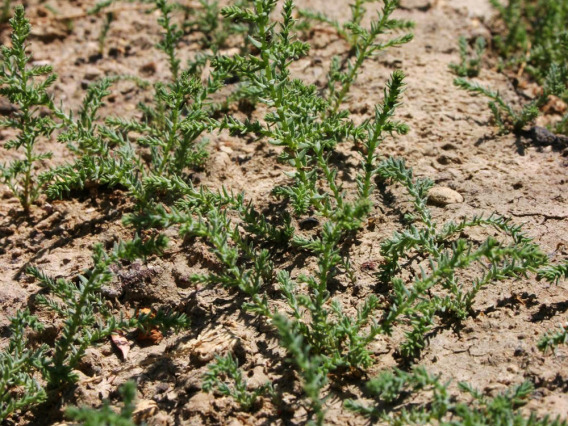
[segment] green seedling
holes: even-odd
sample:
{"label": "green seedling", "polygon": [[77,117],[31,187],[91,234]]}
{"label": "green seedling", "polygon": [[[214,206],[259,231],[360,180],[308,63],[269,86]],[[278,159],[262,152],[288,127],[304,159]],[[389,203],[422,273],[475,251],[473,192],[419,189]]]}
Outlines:
{"label": "green seedling", "polygon": [[482,37],[478,37],[475,41],[473,52],[473,55],[470,55],[468,43],[466,38],[462,36],[459,40],[459,44],[460,64],[451,63],[449,67],[454,73],[460,77],[476,77],[479,75],[481,68],[483,55],[486,48],[486,40]]}
{"label": "green seedling", "polygon": [[[11,117],[2,119],[0,123],[0,127],[9,127],[18,131],[16,138],[8,141],[5,145],[5,149],[18,151],[23,158],[13,160],[7,164],[0,165],[0,172],[3,181],[19,199],[24,210],[29,211],[31,204],[40,196],[40,189],[43,183],[40,178],[37,170],[42,161],[51,158],[51,153],[40,153],[37,149],[38,140],[50,137],[57,125],[52,118],[56,109],[47,90],[56,80],[56,75],[52,73],[52,66],[29,66],[30,57],[26,53],[26,40],[30,33],[31,27],[29,21],[25,18],[23,6],[17,6],[14,11],[14,17],[9,21],[12,28],[11,46],[4,45],[1,49],[0,82],[0,94],[7,97],[9,101],[17,107],[17,111]],[[40,113],[47,110],[47,114]]]}
{"label": "green seedling", "polygon": [[71,420],[86,426],[134,426],[136,423],[131,419],[135,409],[136,389],[136,384],[133,382],[127,382],[119,388],[119,393],[121,394],[124,404],[119,413],[112,410],[108,401],[104,401],[103,405],[100,409],[95,409],[88,407],[71,407],[66,410],[66,416]]}
{"label": "green seedling", "polygon": [[223,357],[217,356],[214,362],[208,364],[208,369],[203,378],[203,384],[202,389],[207,392],[217,391],[224,396],[230,396],[238,403],[242,410],[249,411],[254,407],[257,402],[259,397],[272,392],[271,384],[267,383],[251,391],[248,390],[247,383],[243,376],[242,372],[239,368],[238,361],[231,355]]}

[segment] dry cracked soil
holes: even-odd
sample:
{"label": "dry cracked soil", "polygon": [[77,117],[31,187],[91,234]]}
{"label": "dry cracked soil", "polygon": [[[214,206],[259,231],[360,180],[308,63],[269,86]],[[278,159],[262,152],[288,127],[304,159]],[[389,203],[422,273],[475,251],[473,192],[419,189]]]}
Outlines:
{"label": "dry cracked soil", "polygon": [[[555,262],[568,256],[568,152],[536,145],[528,138],[497,134],[484,98],[472,96],[453,86],[448,64],[459,60],[457,42],[460,35],[489,37],[493,13],[488,0],[402,0],[397,16],[415,21],[414,41],[367,61],[347,103],[357,122],[370,117],[392,69],[402,69],[406,75],[406,93],[396,116],[410,125],[409,134],[385,140],[381,153],[404,157],[417,176],[430,177],[439,186],[450,188],[461,195],[453,204],[430,207],[438,223],[483,214],[498,213],[521,225]],[[244,300],[237,293],[217,287],[193,285],[188,276],[216,263],[204,245],[197,243],[187,249],[172,232],[172,244],[163,257],[132,263],[119,270],[107,295],[115,309],[166,306],[187,312],[193,326],[183,333],[168,336],[158,344],[144,346],[132,341],[128,358],[124,361],[108,340],[90,349],[80,367],[82,379],[49,407],[24,413],[12,419],[15,424],[51,424],[62,420],[62,411],[68,404],[98,406],[105,397],[118,406],[117,388],[127,380],[136,380],[139,400],[146,404],[147,424],[303,424],[307,414],[298,399],[300,391],[292,372],[281,364],[286,355],[264,323],[238,310]],[[465,381],[491,394],[528,379],[536,384],[536,393],[526,408],[540,413],[565,416],[568,412],[568,347],[543,354],[535,346],[544,333],[567,320],[568,290],[565,282],[550,286],[533,278],[506,281],[483,290],[475,303],[476,316],[466,319],[459,330],[442,329],[430,338],[420,363],[446,380]],[[35,264],[54,277],[72,278],[89,266],[92,244],[131,238],[134,232],[120,221],[133,207],[119,190],[87,192],[59,201],[40,200],[28,216],[20,215],[18,202],[5,186],[0,188],[0,345],[7,344],[9,318],[25,306],[31,306],[39,287],[22,272],[28,264]],[[52,64],[59,77],[52,93],[69,108],[77,108],[88,83],[105,75],[128,74],[154,81],[164,79],[168,68],[163,54],[154,47],[161,36],[155,14],[145,14],[146,6],[124,2],[109,30],[103,56],[99,55],[98,36],[102,26],[102,17],[84,15],[94,1],[30,0],[24,3],[33,26],[30,50],[33,62]],[[245,192],[252,201],[268,198],[272,187],[286,179],[273,147],[214,133],[209,136],[210,159],[198,179],[212,189],[223,186]],[[230,398],[201,392],[201,378],[214,354],[235,353],[251,385],[271,381],[278,384],[294,383],[284,395],[283,408],[278,411],[268,400],[254,413],[242,413]],[[339,288],[336,295],[347,309],[353,309],[375,286],[374,268],[381,260],[379,243],[400,228],[399,211],[382,201],[385,194],[377,194],[376,225],[363,228],[349,254],[355,270],[355,289]],[[309,56],[293,64],[293,71],[312,84],[321,85],[332,56],[346,52],[346,43],[326,27],[317,24],[307,35],[312,47]],[[128,81],[119,81],[100,115],[136,115],[136,104],[152,95]],[[342,397],[361,395],[357,380],[334,385],[326,404],[328,424],[362,424],[366,421],[343,408]],[[498,89],[514,103],[519,100],[508,80],[495,69],[496,58],[487,58],[478,81]],[[397,364],[392,339],[381,337],[371,344],[375,362],[368,375]],[[298,0],[299,6],[323,11],[335,19],[345,19],[349,1]],[[46,166],[61,164],[72,158],[64,146],[54,140],[42,142],[38,149],[55,153]],[[178,48],[186,59],[200,50],[195,36],[188,36]],[[52,340],[61,325],[45,312],[38,313],[49,326],[42,338]],[[1,43],[9,41],[9,27],[0,27]],[[0,148],[2,162],[16,155]],[[11,130],[0,130],[0,141],[9,139]],[[473,230],[468,236],[475,240],[487,235]],[[355,166],[356,158],[347,150],[347,162]],[[394,190],[392,195],[404,201],[404,195]],[[545,125],[550,117],[544,116],[539,124]]]}

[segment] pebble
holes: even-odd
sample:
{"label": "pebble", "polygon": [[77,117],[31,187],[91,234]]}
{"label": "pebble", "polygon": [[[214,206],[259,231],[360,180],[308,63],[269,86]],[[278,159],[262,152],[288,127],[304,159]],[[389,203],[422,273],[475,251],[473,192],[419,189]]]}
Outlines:
{"label": "pebble", "polygon": [[152,61],[152,62],[147,63],[140,67],[140,72],[145,75],[149,76],[154,75],[157,71],[157,67],[156,63]]}
{"label": "pebble", "polygon": [[507,371],[514,374],[518,373],[519,369],[516,365],[512,364],[511,364],[507,367]]}
{"label": "pebble", "polygon": [[85,71],[84,78],[85,80],[90,81],[94,80],[101,76],[101,72],[98,68],[94,67],[87,67]]}
{"label": "pebble", "polygon": [[263,386],[267,383],[270,382],[270,378],[265,374],[263,366],[257,366],[252,370],[252,374],[247,380],[247,389],[252,391]]}
{"label": "pebble", "polygon": [[215,397],[211,394],[203,392],[199,392],[191,398],[186,405],[186,408],[188,412],[205,414],[209,412],[211,409],[212,402],[215,400]]}
{"label": "pebble", "polygon": [[450,188],[442,186],[436,186],[431,188],[428,194],[428,203],[439,206],[445,206],[450,204],[461,203],[464,201],[463,196],[456,191]]}

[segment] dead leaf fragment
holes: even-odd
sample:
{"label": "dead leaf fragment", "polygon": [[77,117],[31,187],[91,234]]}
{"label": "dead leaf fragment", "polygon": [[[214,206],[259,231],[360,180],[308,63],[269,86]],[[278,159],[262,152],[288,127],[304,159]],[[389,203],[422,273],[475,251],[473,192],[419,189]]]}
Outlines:
{"label": "dead leaf fragment", "polygon": [[150,419],[155,415],[158,410],[157,403],[152,400],[142,399],[137,401],[136,406],[132,415],[133,420],[137,424],[148,421]]}
{"label": "dead leaf fragment", "polygon": [[147,343],[156,344],[160,343],[163,339],[163,335],[159,330],[154,328],[155,329],[152,329],[147,332],[141,330],[137,333],[136,338],[137,341]]}
{"label": "dead leaf fragment", "polygon": [[238,336],[230,329],[224,326],[220,326],[216,328],[204,331],[201,335],[187,343],[181,348],[185,352],[189,352],[190,358],[195,359],[198,363],[203,364],[212,360],[216,355],[220,355],[225,353],[232,352],[240,340]]}
{"label": "dead leaf fragment", "polygon": [[128,354],[130,350],[130,342],[122,335],[117,333],[115,334],[111,334],[111,340],[114,345],[120,352],[124,361],[126,361]]}
{"label": "dead leaf fragment", "polygon": [[[163,335],[160,330],[156,327],[149,330],[139,330],[136,336],[136,341],[148,344],[156,344],[160,343],[163,339]],[[136,311],[136,316],[145,315],[149,316],[151,318],[155,317],[155,313],[149,308],[141,308]]]}

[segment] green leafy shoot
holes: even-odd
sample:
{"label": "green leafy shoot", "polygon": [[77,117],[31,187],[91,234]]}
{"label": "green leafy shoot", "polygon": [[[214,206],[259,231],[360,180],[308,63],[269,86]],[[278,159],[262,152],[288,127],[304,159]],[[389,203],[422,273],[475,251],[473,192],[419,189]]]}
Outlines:
{"label": "green leafy shoot", "polygon": [[[30,22],[25,18],[23,6],[17,6],[14,11],[14,15],[10,22],[12,30],[11,39],[13,44],[9,47],[5,45],[1,47],[0,84],[0,94],[7,97],[11,103],[17,107],[17,111],[11,117],[0,120],[0,127],[9,127],[17,130],[18,134],[15,139],[9,140],[4,148],[21,152],[21,158],[0,166],[0,174],[3,181],[17,197],[25,211],[29,210],[32,203],[39,197],[41,188],[43,183],[39,177],[37,170],[43,161],[51,158],[51,153],[40,153],[37,149],[37,144],[40,139],[50,137],[57,126],[52,117],[56,111],[54,104],[47,90],[55,81],[57,77],[52,72],[51,66],[27,66],[30,59],[26,52],[27,46],[26,42],[31,30]],[[40,113],[43,108],[51,113],[45,114]]]}
{"label": "green leafy shoot", "polygon": [[454,73],[460,77],[477,77],[479,74],[481,69],[483,56],[486,48],[486,40],[482,37],[478,37],[475,41],[472,55],[470,55],[468,43],[467,39],[463,36],[459,38],[459,44],[460,64],[450,63],[449,67]]}
{"label": "green leafy shoot", "polygon": [[[498,18],[492,45],[500,56],[500,70],[508,74],[514,73],[517,79],[536,81],[542,88],[542,92],[519,109],[515,109],[502,99],[500,94],[477,84],[461,79],[455,80],[455,84],[468,91],[485,95],[491,99],[489,105],[496,123],[502,132],[512,131],[518,135],[526,125],[532,124],[540,113],[540,109],[549,101],[552,94],[566,103],[568,100],[568,31],[566,31],[566,22],[568,18],[568,4],[554,0],[525,1],[521,0],[507,0],[505,5],[498,0],[490,0],[498,14]],[[460,49],[462,53],[462,64],[451,66],[460,77],[471,77],[476,75],[468,75],[468,68],[475,69],[475,67],[468,67],[468,62],[463,59],[467,46],[460,39]],[[568,135],[568,114],[564,114],[563,117],[550,125],[553,131]]]}
{"label": "green leafy shoot", "polygon": [[[367,383],[367,390],[377,401],[376,405],[370,406],[349,399],[346,403],[347,408],[373,420],[380,420],[390,425],[421,424],[510,424],[532,426],[540,425],[558,426],[567,424],[558,418],[553,420],[547,416],[540,418],[533,413],[527,416],[522,413],[520,408],[527,403],[528,397],[535,391],[531,382],[525,382],[493,397],[486,396],[466,383],[459,383],[460,395],[451,395],[448,389],[449,383],[441,383],[438,377],[430,375],[423,367],[416,367],[410,372],[398,370],[384,372]],[[426,402],[412,403],[418,395],[427,395]],[[471,398],[469,402],[458,402],[465,397]]]}
{"label": "green leafy shoot", "polygon": [[538,343],[538,348],[544,352],[550,349],[553,349],[562,344],[566,344],[568,341],[568,324],[559,327],[559,330],[555,331],[548,332]]}
{"label": "green leafy shoot", "polygon": [[104,401],[102,407],[98,409],[87,407],[69,407],[66,411],[66,416],[71,420],[78,422],[83,425],[88,426],[101,426],[105,425],[122,426],[134,426],[136,423],[131,419],[135,409],[136,389],[136,383],[129,381],[120,387],[119,392],[122,397],[124,404],[119,413],[112,410],[108,401]]}
{"label": "green leafy shoot", "polygon": [[[128,243],[117,244],[110,254],[105,253],[100,245],[95,246],[93,253],[93,268],[78,276],[76,282],[60,279],[53,279],[35,267],[28,267],[28,273],[37,279],[44,292],[38,295],[36,299],[37,305],[46,308],[63,321],[63,327],[51,346],[44,345],[34,349],[25,336],[26,329],[41,330],[44,326],[35,316],[31,316],[27,310],[19,313],[12,321],[12,339],[7,349],[0,354],[0,363],[3,367],[0,381],[3,385],[0,395],[0,413],[3,419],[16,410],[21,410],[42,402],[46,397],[46,391],[33,376],[41,376],[47,385],[47,391],[57,391],[66,385],[77,380],[75,369],[88,348],[117,331],[138,328],[145,329],[158,326],[165,331],[185,329],[189,326],[188,318],[183,314],[161,310],[153,315],[143,314],[129,318],[113,315],[101,292],[102,286],[108,284],[113,276],[110,266],[121,259],[133,260],[155,252],[166,243],[162,237],[146,241],[136,238]],[[25,392],[21,395],[13,391],[16,386],[22,386]]]}
{"label": "green leafy shoot", "polygon": [[328,76],[328,98],[330,102],[329,114],[333,116],[337,113],[339,109],[357,78],[361,67],[366,60],[389,48],[400,46],[411,41],[414,35],[409,33],[382,41],[379,36],[388,35],[394,32],[411,30],[414,26],[414,22],[393,18],[391,16],[398,6],[398,0],[384,0],[382,11],[378,13],[376,19],[372,20],[369,28],[362,27],[362,22],[367,12],[364,4],[374,2],[367,0],[356,0],[350,5],[351,11],[351,19],[343,24],[329,18],[324,14],[307,10],[300,10],[300,15],[308,19],[323,22],[333,27],[341,37],[345,38],[350,46],[349,57],[344,60],[338,57],[334,58]]}
{"label": "green leafy shoot", "polygon": [[11,334],[7,349],[0,353],[0,421],[6,420],[9,415],[13,413],[44,401],[47,397],[45,390],[35,376],[34,370],[41,369],[48,349],[45,344],[34,348],[28,339],[26,334],[27,330],[36,331],[44,330],[44,326],[37,317],[30,314],[29,309],[19,311],[11,320],[10,330]]}
{"label": "green leafy shoot", "polygon": [[271,383],[267,383],[257,388],[250,391],[239,367],[238,362],[231,354],[224,357],[217,356],[214,361],[208,365],[208,371],[204,374],[202,389],[207,392],[218,391],[221,395],[233,397],[243,411],[249,411],[253,409],[257,403],[259,397],[273,392]]}
{"label": "green leafy shoot", "polygon": [[511,131],[515,133],[519,133],[529,124],[533,123],[539,114],[539,107],[543,105],[547,97],[543,95],[536,100],[525,105],[519,110],[517,110],[507,102],[503,98],[499,92],[495,92],[480,85],[462,78],[456,78],[453,84],[472,93],[484,95],[490,99],[488,105],[493,115],[493,117],[500,131],[504,133]]}

